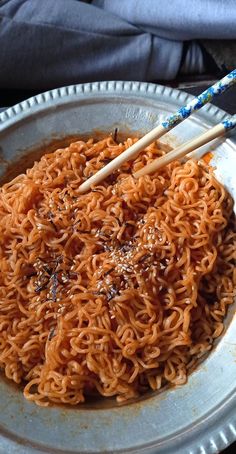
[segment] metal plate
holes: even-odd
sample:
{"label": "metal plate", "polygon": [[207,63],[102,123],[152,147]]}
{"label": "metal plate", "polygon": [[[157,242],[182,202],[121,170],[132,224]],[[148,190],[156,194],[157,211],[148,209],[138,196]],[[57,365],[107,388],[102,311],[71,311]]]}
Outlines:
{"label": "metal plate", "polygon": [[[108,400],[102,406],[98,403],[76,408],[61,407],[41,408],[25,400],[21,391],[2,377],[0,381],[0,453],[36,454],[45,452],[54,453],[136,453],[165,453],[172,454],[215,453],[224,448],[236,439],[236,416],[235,412],[236,398],[236,320],[233,315],[235,308],[231,306],[227,319],[225,332],[205,361],[191,374],[186,385],[170,389],[122,406],[117,406],[114,401]],[[152,128],[165,116],[187,102],[191,96],[173,89],[151,84],[131,82],[103,82],[66,87],[54,90],[27,100],[0,114],[0,154],[2,175],[6,169],[6,161],[13,163],[18,157],[43,144],[47,144],[53,138],[69,135],[80,134],[97,129],[111,132],[117,125],[122,130],[130,130],[144,133]],[[226,114],[212,105],[208,105],[176,128],[174,134],[168,134],[165,140],[175,144],[183,142],[219,122]],[[213,158],[218,178],[225,183],[236,200],[235,172],[236,166],[236,134],[230,138],[215,142],[210,148],[216,150]]]}

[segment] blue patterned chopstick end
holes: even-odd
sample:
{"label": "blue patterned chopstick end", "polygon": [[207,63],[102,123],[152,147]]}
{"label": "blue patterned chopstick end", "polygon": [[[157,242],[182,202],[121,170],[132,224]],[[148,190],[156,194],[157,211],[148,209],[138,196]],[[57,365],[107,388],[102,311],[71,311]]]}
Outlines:
{"label": "blue patterned chopstick end", "polygon": [[222,123],[226,131],[233,129],[235,126],[236,128],[236,115],[233,116],[223,121]]}
{"label": "blue patterned chopstick end", "polygon": [[[222,79],[209,88],[189,102],[186,106],[182,107],[175,113],[166,118],[164,122],[162,122],[162,126],[167,130],[171,129],[187,118],[194,112],[200,109],[209,102],[216,96],[224,92],[231,86],[236,82],[236,69],[232,71]],[[233,129],[229,126],[225,126],[226,129]]]}

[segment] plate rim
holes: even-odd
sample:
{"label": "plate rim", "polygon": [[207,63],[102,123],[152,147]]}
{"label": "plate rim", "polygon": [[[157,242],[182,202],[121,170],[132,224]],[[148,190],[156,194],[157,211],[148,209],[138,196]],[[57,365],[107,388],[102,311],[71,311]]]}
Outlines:
{"label": "plate rim", "polygon": [[[195,97],[193,95],[181,90],[167,86],[147,82],[125,81],[118,80],[114,81],[90,82],[82,84],[74,84],[49,90],[35,95],[12,106],[0,113],[0,130],[8,126],[21,120],[34,112],[43,110],[49,106],[58,105],[58,101],[71,101],[72,97],[78,100],[78,97],[82,98],[87,95],[105,94],[106,91],[109,94],[113,93],[111,92],[130,95],[131,93],[143,96],[145,94],[166,96],[184,103],[189,101]],[[200,111],[216,116],[219,121],[230,115],[222,109],[217,107],[210,103],[207,103]],[[199,112],[197,112],[192,115],[196,115]]]}

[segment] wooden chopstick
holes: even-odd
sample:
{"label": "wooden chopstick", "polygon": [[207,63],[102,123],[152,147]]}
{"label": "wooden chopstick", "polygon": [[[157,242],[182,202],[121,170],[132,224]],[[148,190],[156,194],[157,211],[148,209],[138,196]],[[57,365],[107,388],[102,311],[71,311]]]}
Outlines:
{"label": "wooden chopstick", "polygon": [[130,147],[97,172],[97,173],[81,184],[78,190],[79,193],[85,193],[91,186],[100,182],[116,170],[121,167],[123,163],[136,158],[140,151],[172,129],[202,107],[209,102],[216,96],[223,93],[225,91],[236,82],[236,69],[199,95],[191,100],[186,106],[182,107],[175,113],[166,118],[166,120],[152,130]]}
{"label": "wooden chopstick", "polygon": [[220,123],[212,128],[206,132],[182,145],[163,156],[154,160],[154,161],[133,174],[135,178],[138,178],[145,175],[153,173],[171,162],[181,158],[192,151],[198,148],[223,135],[227,131],[234,128],[236,125],[236,114],[230,118]]}

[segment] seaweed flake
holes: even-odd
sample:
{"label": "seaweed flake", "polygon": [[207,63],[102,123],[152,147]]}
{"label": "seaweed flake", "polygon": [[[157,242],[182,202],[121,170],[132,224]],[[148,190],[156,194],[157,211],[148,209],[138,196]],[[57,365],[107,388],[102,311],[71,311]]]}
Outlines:
{"label": "seaweed flake", "polygon": [[49,277],[47,280],[47,281],[42,284],[40,284],[36,285],[35,290],[36,293],[40,293],[41,291],[46,289],[48,286],[50,279]]}
{"label": "seaweed flake", "polygon": [[126,242],[122,244],[118,247],[120,251],[125,252],[123,253],[130,251],[133,247],[133,245]]}
{"label": "seaweed flake", "polygon": [[53,220],[53,216],[54,217],[51,211],[49,211],[48,214],[49,220],[51,224],[54,228],[57,233],[58,229]]}
{"label": "seaweed flake", "polygon": [[113,140],[117,143],[118,130],[117,126],[114,131],[113,138]]}
{"label": "seaweed flake", "polygon": [[50,277],[53,271],[52,268],[51,268],[46,264],[44,265],[43,266],[43,271],[45,271]]}
{"label": "seaweed flake", "polygon": [[107,301],[110,302],[115,296],[119,294],[119,291],[116,285],[114,284],[112,284],[112,285],[109,289],[107,293]]}
{"label": "seaweed flake", "polygon": [[111,273],[113,270],[114,272],[114,267],[111,268],[107,271],[105,272],[103,276],[105,277]]}
{"label": "seaweed flake", "polygon": [[51,291],[52,297],[52,301],[56,303],[57,297],[56,293],[57,295],[58,279],[58,272],[56,272],[52,274],[51,279],[52,277],[52,282],[53,282]]}
{"label": "seaweed flake", "polygon": [[51,341],[51,340],[55,335],[55,328],[54,327],[52,328],[51,329],[48,336],[48,340]]}

